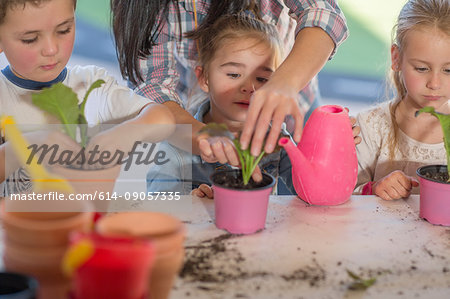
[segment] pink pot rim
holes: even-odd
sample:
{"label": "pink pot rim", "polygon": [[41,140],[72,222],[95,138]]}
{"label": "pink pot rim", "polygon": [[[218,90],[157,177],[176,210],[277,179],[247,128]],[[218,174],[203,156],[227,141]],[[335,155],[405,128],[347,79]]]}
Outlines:
{"label": "pink pot rim", "polygon": [[429,178],[424,176],[422,172],[424,172],[428,170],[438,170],[436,171],[440,172],[444,171],[447,172],[447,165],[439,164],[434,164],[430,165],[427,165],[419,167],[416,171],[416,174],[421,178],[425,180],[441,184],[446,185],[450,185],[450,183],[447,183]]}

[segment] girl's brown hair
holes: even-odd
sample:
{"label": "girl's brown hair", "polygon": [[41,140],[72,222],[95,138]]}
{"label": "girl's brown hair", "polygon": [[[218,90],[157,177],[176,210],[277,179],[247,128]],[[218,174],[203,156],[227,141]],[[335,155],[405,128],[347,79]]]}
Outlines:
{"label": "girl's brown hair", "polygon": [[272,25],[266,23],[254,16],[244,13],[225,15],[221,17],[209,27],[199,28],[186,34],[186,37],[194,40],[197,42],[199,54],[198,59],[198,64],[203,67],[203,75],[207,76],[207,70],[216,53],[222,46],[224,42],[232,40],[247,39],[255,39],[255,45],[262,43],[268,46],[275,54],[275,67],[278,67],[281,62],[282,57],[281,48],[281,43],[276,28]]}
{"label": "girl's brown hair", "polygon": [[[152,54],[152,50],[160,33],[168,20],[169,11],[174,9],[179,25],[179,31],[182,32],[179,5],[181,5],[179,0],[110,0],[112,16],[112,23],[116,46],[117,55],[122,76],[127,79],[135,86],[145,81],[140,71],[140,59],[145,58]],[[253,0],[215,0],[210,2],[206,17],[199,26],[199,29],[207,28],[223,15],[238,13],[244,11],[251,11],[257,15],[260,13],[259,1]],[[180,34],[180,41],[183,36]]]}
{"label": "girl's brown hair", "polygon": [[[406,37],[408,32],[420,28],[428,28],[432,29],[436,28],[450,36],[450,0],[409,0],[403,7],[400,12],[396,23],[393,29],[393,33],[392,44],[398,48],[399,54],[399,61],[401,61],[403,52],[407,45],[407,41]],[[396,92],[394,101],[390,107],[390,111],[392,122],[392,129],[389,136],[389,145],[390,159],[392,160],[397,149],[398,125],[396,121],[395,112],[400,102],[406,96],[407,91],[403,81],[401,71],[390,69],[390,81],[391,85]]]}

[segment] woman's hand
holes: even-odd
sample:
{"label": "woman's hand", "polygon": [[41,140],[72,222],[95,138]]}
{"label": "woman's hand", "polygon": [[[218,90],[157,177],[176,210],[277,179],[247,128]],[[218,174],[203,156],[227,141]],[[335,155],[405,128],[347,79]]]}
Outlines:
{"label": "woman's hand", "polygon": [[373,184],[375,185],[372,186],[373,194],[378,196],[385,200],[391,200],[405,198],[409,196],[413,187],[419,186],[419,182],[415,178],[408,176],[403,172],[398,170],[392,172],[383,178]]}
{"label": "woman's hand", "polygon": [[[293,137],[296,142],[300,141],[303,124],[303,116],[298,103],[298,91],[288,86],[282,82],[274,81],[269,81],[254,93],[251,99],[249,109],[240,140],[243,150],[249,146],[251,139],[251,154],[257,157],[261,151],[262,146],[265,140],[265,144],[264,148],[265,152],[270,153],[274,150],[280,133],[282,125],[287,115],[291,115],[295,122],[294,136]],[[266,140],[265,139],[270,122],[273,122]]]}

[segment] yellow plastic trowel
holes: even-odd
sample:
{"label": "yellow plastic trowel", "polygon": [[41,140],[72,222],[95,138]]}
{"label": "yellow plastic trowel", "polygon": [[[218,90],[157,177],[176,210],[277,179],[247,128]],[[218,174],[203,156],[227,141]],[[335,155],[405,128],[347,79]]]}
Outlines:
{"label": "yellow plastic trowel", "polygon": [[5,135],[6,140],[10,142],[15,153],[20,162],[25,166],[31,177],[33,184],[33,189],[35,192],[58,191],[70,193],[73,193],[73,188],[65,179],[53,174],[49,173],[42,165],[38,164],[35,157],[32,157],[31,161],[28,162],[31,152],[26,141],[21,132],[17,127],[12,117],[10,116],[2,116],[0,120],[0,126]]}

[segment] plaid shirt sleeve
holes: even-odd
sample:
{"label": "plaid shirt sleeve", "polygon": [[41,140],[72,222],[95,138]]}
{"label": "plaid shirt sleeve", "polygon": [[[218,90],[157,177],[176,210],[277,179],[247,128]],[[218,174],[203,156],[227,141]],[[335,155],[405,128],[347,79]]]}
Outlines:
{"label": "plaid shirt sleeve", "polygon": [[297,20],[297,25],[295,31],[296,36],[300,30],[307,27],[320,27],[331,37],[335,44],[335,48],[330,58],[333,56],[339,46],[348,37],[348,31],[345,17],[338,5],[337,1],[329,0],[315,1],[311,0],[307,1],[303,0],[285,0],[285,4],[289,9],[290,16]]}

